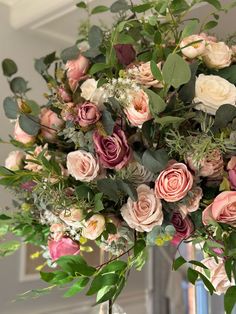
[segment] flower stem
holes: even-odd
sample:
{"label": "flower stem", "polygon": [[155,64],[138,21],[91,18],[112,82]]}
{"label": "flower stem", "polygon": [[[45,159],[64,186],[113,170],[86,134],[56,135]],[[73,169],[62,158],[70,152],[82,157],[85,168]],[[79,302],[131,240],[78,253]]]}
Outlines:
{"label": "flower stem", "polygon": [[112,314],[112,300],[110,300],[108,301],[109,307],[109,314]]}

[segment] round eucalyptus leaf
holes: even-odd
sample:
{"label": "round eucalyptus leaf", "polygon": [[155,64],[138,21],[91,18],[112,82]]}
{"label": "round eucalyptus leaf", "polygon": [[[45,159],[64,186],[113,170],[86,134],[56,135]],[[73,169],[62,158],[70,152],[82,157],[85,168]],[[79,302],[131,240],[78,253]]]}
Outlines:
{"label": "round eucalyptus leaf", "polygon": [[12,60],[8,58],[7,58],[2,61],[2,66],[3,74],[8,77],[9,77],[16,73],[17,71],[17,67],[16,63]]}

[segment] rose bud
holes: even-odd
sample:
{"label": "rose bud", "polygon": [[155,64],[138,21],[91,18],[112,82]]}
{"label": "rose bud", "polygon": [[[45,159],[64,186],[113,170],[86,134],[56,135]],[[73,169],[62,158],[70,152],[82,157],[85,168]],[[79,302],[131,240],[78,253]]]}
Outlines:
{"label": "rose bud", "polygon": [[88,102],[86,102],[78,107],[78,115],[76,120],[81,127],[87,127],[87,126],[95,124],[100,118],[101,116],[101,114],[98,108],[95,104]]}
{"label": "rose bud", "polygon": [[58,130],[60,130],[62,127],[64,123],[64,122],[62,119],[58,118],[57,114],[51,110],[47,108],[43,108],[41,111],[40,122],[41,126],[41,134],[43,137],[44,138],[49,141],[52,142],[56,139]]}
{"label": "rose bud", "polygon": [[130,64],[134,61],[136,57],[136,53],[132,45],[130,44],[115,44],[114,47],[118,61],[119,61],[119,63],[125,66],[129,65]]}

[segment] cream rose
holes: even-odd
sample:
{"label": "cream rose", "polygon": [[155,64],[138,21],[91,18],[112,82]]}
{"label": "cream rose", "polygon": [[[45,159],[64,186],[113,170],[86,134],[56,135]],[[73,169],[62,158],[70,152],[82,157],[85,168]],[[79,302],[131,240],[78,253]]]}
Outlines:
{"label": "cream rose", "polygon": [[79,208],[73,207],[69,209],[67,209],[62,211],[59,216],[60,218],[66,225],[71,226],[77,228],[75,227],[80,227],[82,226],[81,222],[83,218],[83,212]]}
{"label": "cream rose", "polygon": [[90,153],[83,150],[79,150],[72,152],[67,155],[67,167],[69,174],[75,178],[77,180],[84,182],[89,182],[93,180],[98,176],[100,167],[98,162],[94,156]]}
{"label": "cream rose", "polygon": [[205,52],[203,56],[203,60],[207,67],[215,69],[219,69],[224,68],[230,65],[231,64],[232,50],[223,42],[209,42],[206,48]]}
{"label": "cream rose", "polygon": [[206,43],[202,35],[192,35],[183,39],[180,44],[181,52],[182,50],[183,55],[190,59],[193,59],[202,55],[205,51],[206,47]]}
{"label": "cream rose", "polygon": [[6,160],[5,161],[5,167],[13,171],[19,170],[23,168],[23,161],[25,157],[25,154],[23,152],[19,151],[13,151],[11,152],[10,152]]}
{"label": "cream rose", "polygon": [[130,197],[127,202],[121,209],[121,214],[123,218],[130,227],[140,232],[149,232],[157,225],[161,225],[163,221],[163,216],[161,200],[154,195],[154,191],[148,186],[142,183],[137,189],[138,199],[135,203]]}
{"label": "cream rose", "polygon": [[95,79],[91,78],[92,79],[87,79],[81,86],[81,95],[84,99],[88,101],[91,100],[91,99],[95,92],[97,88],[97,81]]}
{"label": "cream rose", "polygon": [[50,228],[51,236],[54,241],[58,241],[62,239],[64,235],[65,230],[65,226],[62,224],[56,223],[58,224],[52,224]]}
{"label": "cream rose", "polygon": [[147,94],[142,90],[139,91],[135,93],[131,93],[131,99],[129,102],[128,106],[124,110],[127,117],[129,121],[132,126],[141,127],[143,123],[151,119],[152,119],[149,108],[149,98]]}
{"label": "cream rose", "polygon": [[85,238],[92,240],[94,240],[100,236],[105,229],[105,219],[102,215],[98,214],[95,214],[86,221],[84,222],[84,226],[82,230],[82,236]]}
{"label": "cream rose", "polygon": [[195,109],[204,111],[210,114],[214,115],[219,107],[224,104],[228,104],[235,105],[236,103],[236,87],[225,79],[215,75],[208,75],[200,74],[196,80],[195,91],[195,95],[194,102],[200,104],[196,104]]}

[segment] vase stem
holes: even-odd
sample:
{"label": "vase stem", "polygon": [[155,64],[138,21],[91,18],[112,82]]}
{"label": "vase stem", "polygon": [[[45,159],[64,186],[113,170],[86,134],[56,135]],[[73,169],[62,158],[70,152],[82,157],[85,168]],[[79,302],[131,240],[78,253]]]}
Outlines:
{"label": "vase stem", "polygon": [[112,314],[112,300],[109,300],[109,314]]}

